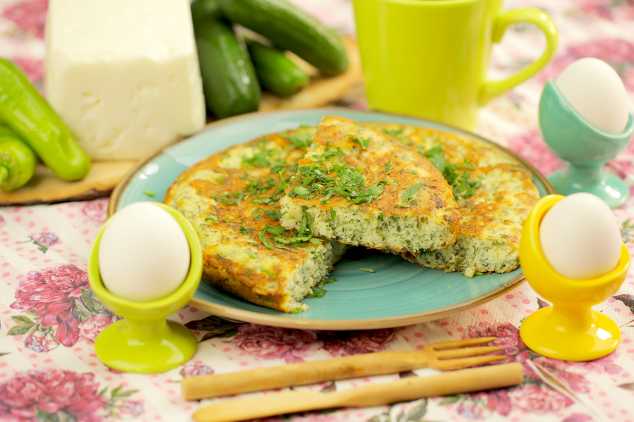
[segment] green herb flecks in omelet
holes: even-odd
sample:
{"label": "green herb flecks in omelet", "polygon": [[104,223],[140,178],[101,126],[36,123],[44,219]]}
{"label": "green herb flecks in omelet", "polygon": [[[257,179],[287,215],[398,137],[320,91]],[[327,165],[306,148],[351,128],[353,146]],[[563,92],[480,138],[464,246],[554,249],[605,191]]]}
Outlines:
{"label": "green herb flecks in omelet", "polygon": [[383,133],[368,129],[348,119],[326,116],[318,127],[314,141],[298,164],[297,171],[290,180],[287,194],[280,201],[282,212],[281,225],[290,229],[300,228],[303,214],[308,213],[313,221],[313,234],[318,237],[334,240],[345,244],[361,246],[395,252],[440,248],[455,242],[456,205],[449,186],[440,173],[429,161],[414,150],[388,139]]}
{"label": "green herb flecks in omelet", "polygon": [[441,145],[436,145],[423,153],[432,163],[437,168],[441,171],[444,177],[451,186],[456,199],[463,199],[468,198],[473,195],[480,185],[480,182],[471,177],[467,171],[474,168],[473,164],[465,160],[462,164],[449,163],[445,157]]}
{"label": "green herb flecks in omelet", "polygon": [[342,246],[313,237],[311,216],[306,214],[296,229],[286,229],[279,224],[281,215],[278,203],[314,135],[314,128],[301,128],[279,134],[271,134],[241,145],[237,145],[215,154],[184,172],[169,189],[165,202],[181,211],[197,230],[204,250],[204,271],[207,280],[220,287],[257,304],[288,312],[296,312],[306,309],[301,300],[313,292],[317,285],[326,278],[333,264],[343,253]]}
{"label": "green herb flecks in omelet", "polygon": [[438,168],[451,186],[459,206],[458,235],[454,244],[438,250],[424,250],[416,254],[404,254],[405,258],[423,266],[450,271],[460,271],[469,276],[491,272],[509,272],[519,267],[518,250],[522,224],[530,210],[539,198],[539,194],[528,171],[511,156],[499,148],[482,140],[433,129],[393,124],[369,123],[367,126],[392,136],[393,140],[417,150]]}

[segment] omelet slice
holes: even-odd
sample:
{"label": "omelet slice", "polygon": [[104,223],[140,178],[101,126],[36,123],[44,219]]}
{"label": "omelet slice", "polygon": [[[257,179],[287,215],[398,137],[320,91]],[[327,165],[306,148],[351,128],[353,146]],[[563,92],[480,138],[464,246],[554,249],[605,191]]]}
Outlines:
{"label": "omelet slice", "polygon": [[427,249],[414,253],[402,254],[406,259],[426,267],[455,272],[462,272],[469,277],[482,273],[503,273],[513,271],[519,267],[519,244],[523,222],[539,198],[539,193],[532,180],[532,176],[521,163],[498,147],[478,139],[465,137],[433,129],[401,125],[374,123],[367,126],[382,132],[430,159],[442,173],[451,186],[459,208],[457,242],[444,248],[433,250]]}
{"label": "omelet slice", "polygon": [[441,174],[430,161],[415,150],[392,140],[383,133],[361,125],[351,120],[337,117],[324,117],[318,127],[314,141],[298,164],[296,174],[290,178],[287,194],[281,199],[281,225],[288,229],[300,229],[305,219],[311,220],[314,235],[349,245],[357,245],[397,253],[406,252],[415,253],[423,249],[435,250],[452,245],[456,239],[457,206],[450,187]]}
{"label": "omelet slice", "polygon": [[343,254],[343,247],[333,242],[314,237],[311,216],[304,213],[295,229],[288,230],[279,225],[280,211],[278,202],[284,193],[298,161],[305,153],[314,136],[314,128],[301,128],[292,131],[264,136],[248,143],[231,147],[198,163],[181,174],[167,192],[165,202],[181,211],[194,226],[202,242],[204,258],[204,273],[208,281],[251,302],[286,312],[296,312],[307,308],[302,302],[328,275],[334,263]]}

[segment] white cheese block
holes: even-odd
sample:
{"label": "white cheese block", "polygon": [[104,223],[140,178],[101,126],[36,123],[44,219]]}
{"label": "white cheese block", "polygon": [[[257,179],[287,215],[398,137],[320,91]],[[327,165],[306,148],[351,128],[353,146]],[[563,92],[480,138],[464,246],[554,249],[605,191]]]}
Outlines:
{"label": "white cheese block", "polygon": [[74,131],[85,150],[96,160],[136,159],[143,158],[181,137],[199,131],[205,124],[205,107],[190,9],[190,0],[50,0],[46,32],[47,51],[45,89],[49,101]]}

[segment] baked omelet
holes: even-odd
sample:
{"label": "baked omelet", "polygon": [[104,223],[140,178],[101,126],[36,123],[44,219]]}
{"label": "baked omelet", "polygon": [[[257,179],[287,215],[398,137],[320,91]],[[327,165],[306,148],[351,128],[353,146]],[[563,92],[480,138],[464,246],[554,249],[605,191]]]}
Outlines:
{"label": "baked omelet", "polygon": [[298,163],[297,172],[290,179],[286,194],[281,200],[281,224],[288,229],[300,229],[307,215],[311,222],[314,235],[349,245],[361,246],[396,253],[406,252],[415,253],[424,249],[435,250],[447,247],[456,241],[457,206],[450,187],[441,174],[428,159],[412,148],[394,141],[381,130],[377,131],[348,119],[336,117],[324,117],[318,127],[313,142],[308,148],[305,156]]}
{"label": "baked omelet", "polygon": [[319,239],[313,236],[311,214],[300,214],[296,230],[286,230],[279,223],[280,213],[278,201],[285,192],[289,179],[294,173],[297,163],[304,155],[314,136],[314,128],[300,128],[283,133],[267,135],[247,143],[234,146],[215,154],[191,167],[178,177],[167,193],[165,202],[182,212],[198,232],[203,247],[205,276],[210,282],[251,302],[286,312],[300,311],[305,308],[301,301],[326,278],[334,263],[343,254],[343,247],[331,241]]}
{"label": "baked omelet", "polygon": [[515,159],[501,149],[478,139],[463,137],[437,130],[403,125],[369,124],[368,126],[385,133],[430,159],[443,174],[452,187],[459,207],[458,233],[456,243],[437,250],[424,250],[417,253],[407,253],[403,255],[406,259],[426,267],[450,271],[459,271],[470,277],[482,273],[495,272],[502,273],[512,271],[519,267],[518,250],[522,224],[539,197],[539,193],[532,180],[531,174]]}

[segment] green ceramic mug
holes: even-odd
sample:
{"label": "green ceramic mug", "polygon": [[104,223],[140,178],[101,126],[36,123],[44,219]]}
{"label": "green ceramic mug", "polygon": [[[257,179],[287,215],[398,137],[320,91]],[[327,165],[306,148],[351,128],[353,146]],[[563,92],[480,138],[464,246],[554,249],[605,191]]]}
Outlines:
{"label": "green ceramic mug", "polygon": [[[503,0],[354,0],[355,19],[369,106],[374,109],[422,117],[470,130],[475,129],[478,107],[533,76],[546,65],[556,51],[558,36],[556,28],[547,14],[535,7],[502,11]],[[535,25],[544,33],[546,40],[545,50],[539,58],[515,74],[501,80],[489,81],[486,76],[492,44],[500,41],[509,25],[527,23]]]}

